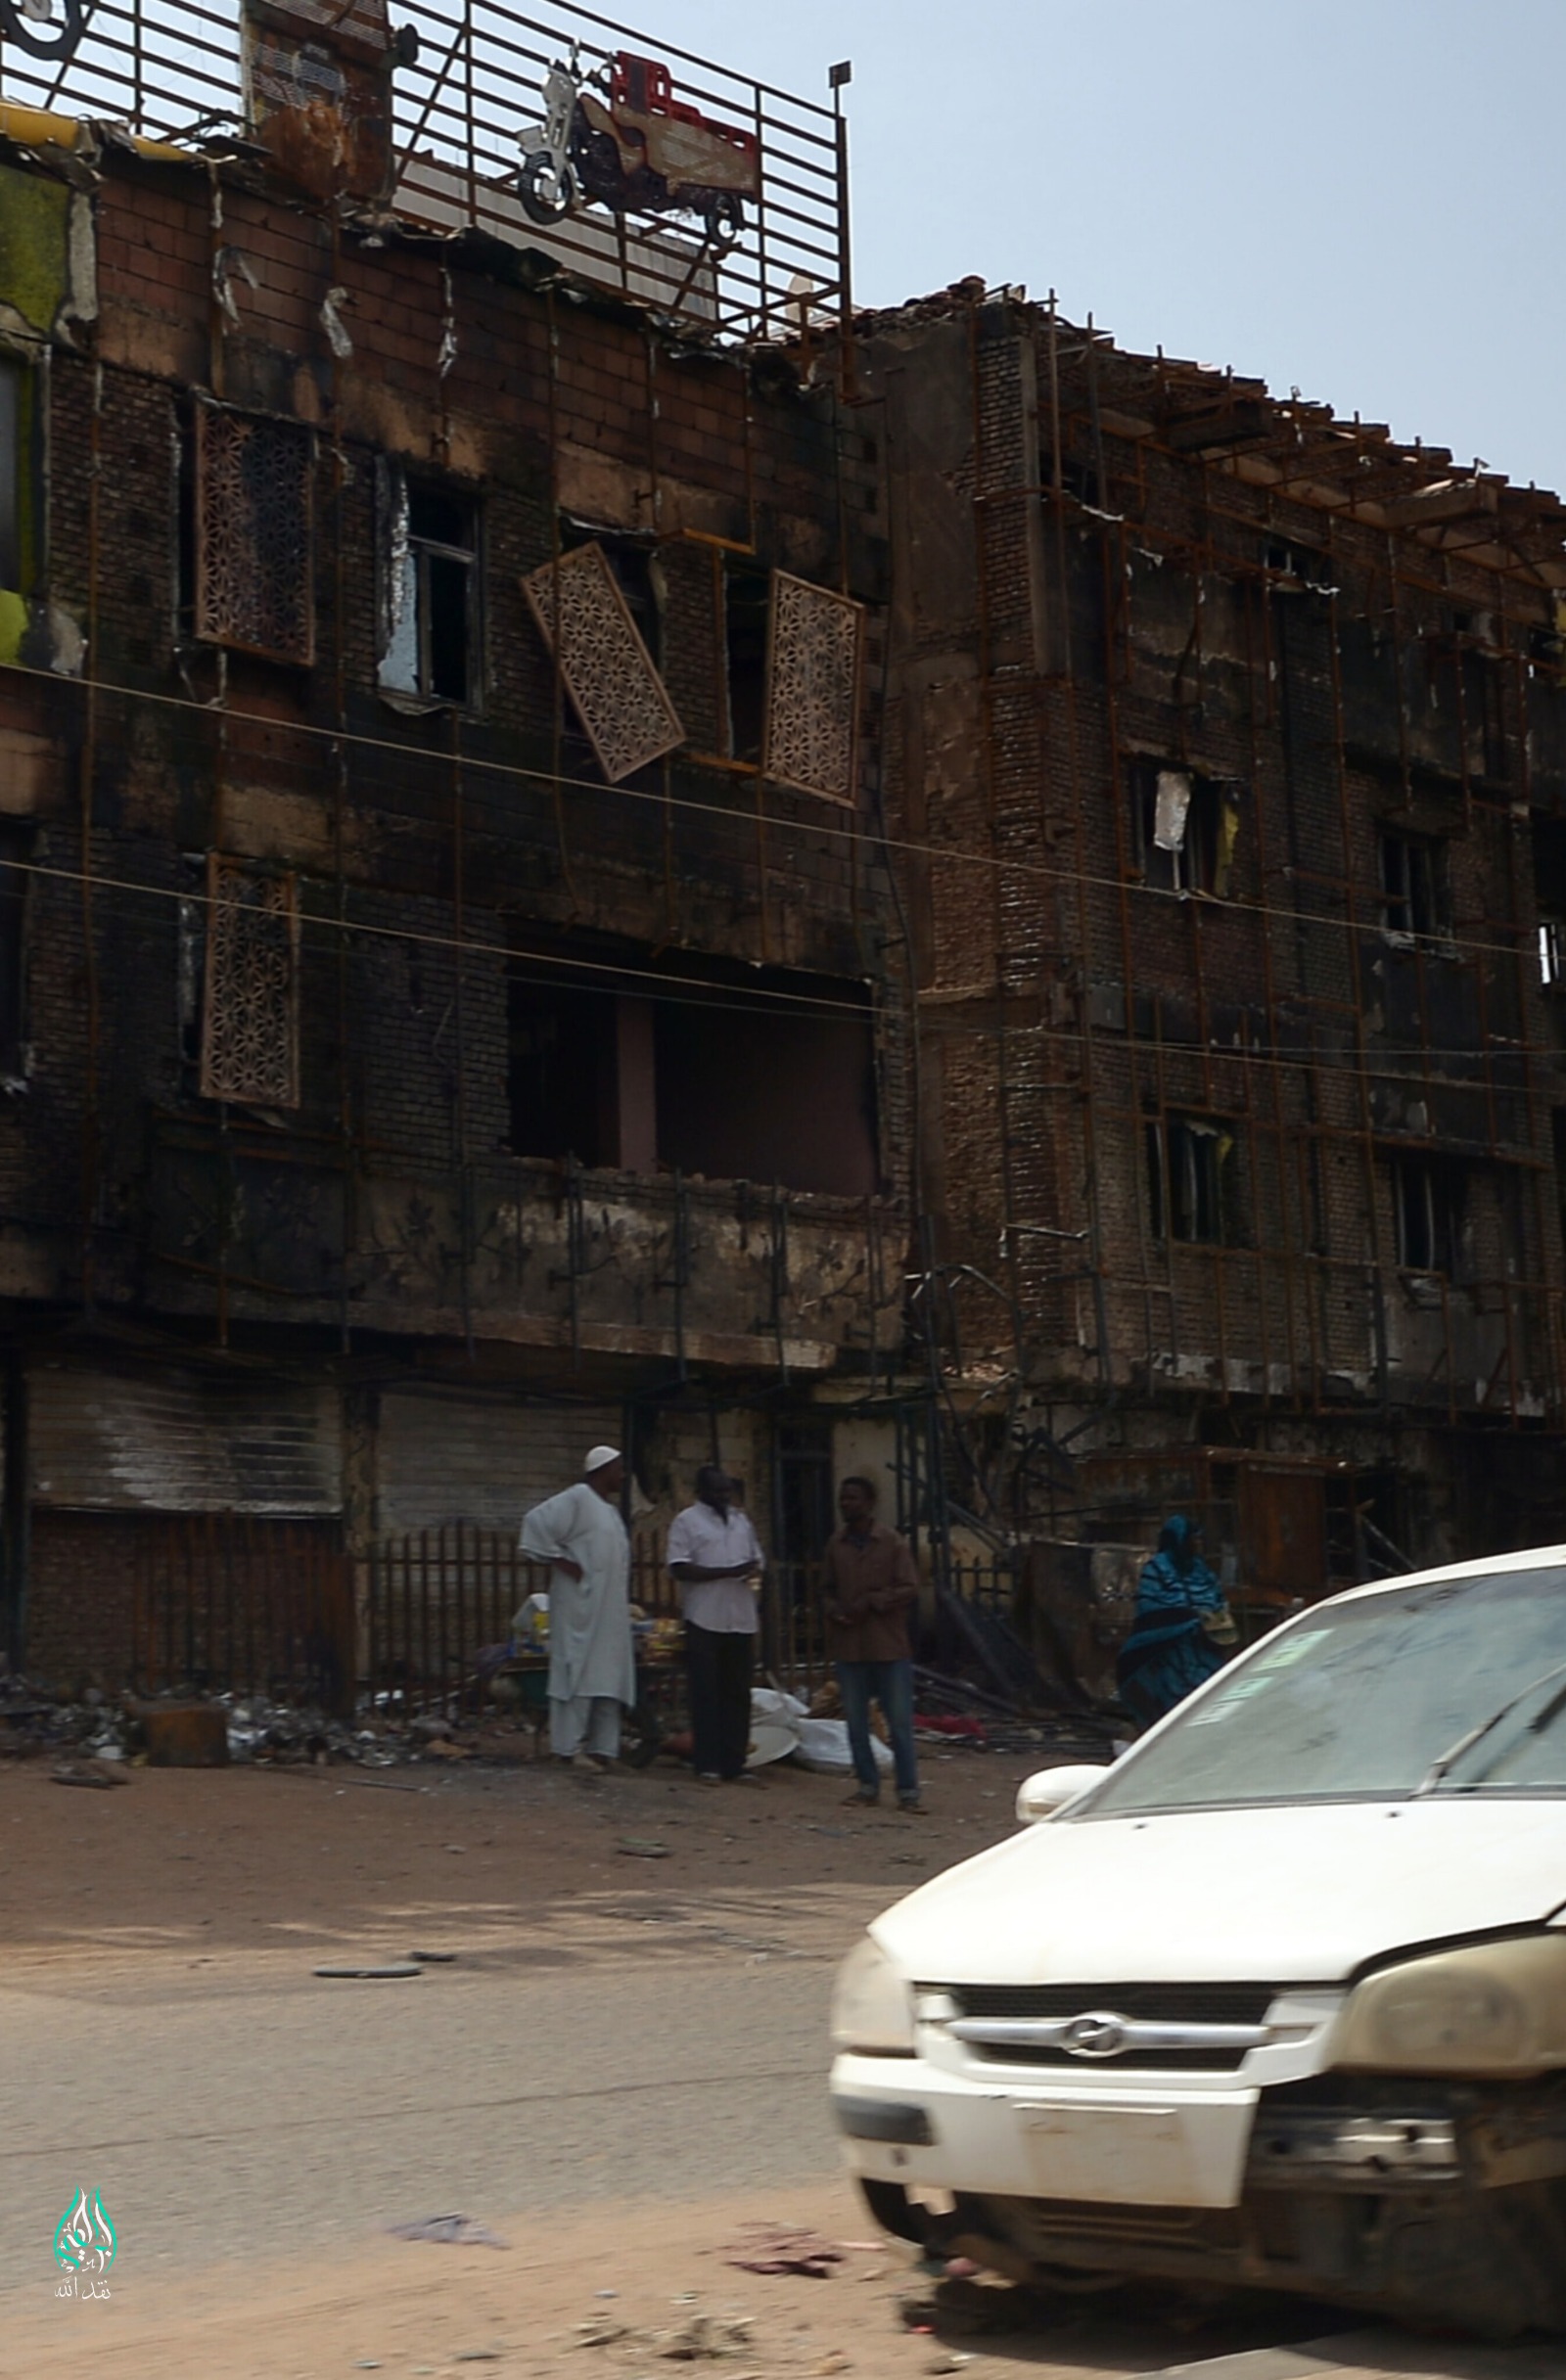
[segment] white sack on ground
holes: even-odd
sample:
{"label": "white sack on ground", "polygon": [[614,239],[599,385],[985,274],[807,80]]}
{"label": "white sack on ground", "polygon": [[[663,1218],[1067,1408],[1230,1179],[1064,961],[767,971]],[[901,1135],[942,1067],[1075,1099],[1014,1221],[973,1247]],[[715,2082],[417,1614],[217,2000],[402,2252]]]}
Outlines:
{"label": "white sack on ground", "polygon": [[[852,1769],[847,1723],[840,1719],[819,1719],[806,1717],[799,1722],[800,1749],[798,1755],[801,1764],[813,1772],[829,1774],[851,1774]],[[872,1733],[871,1741],[878,1770],[884,1773],[894,1770],[894,1760],[891,1748]]]}

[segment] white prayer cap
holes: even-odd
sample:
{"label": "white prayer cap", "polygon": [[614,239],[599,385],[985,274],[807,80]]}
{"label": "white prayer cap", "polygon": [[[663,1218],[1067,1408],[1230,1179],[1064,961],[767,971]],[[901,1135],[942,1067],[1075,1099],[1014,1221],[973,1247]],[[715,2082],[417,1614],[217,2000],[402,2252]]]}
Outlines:
{"label": "white prayer cap", "polygon": [[584,1465],[584,1476],[590,1476],[607,1465],[621,1459],[620,1450],[608,1444],[599,1444],[591,1448],[586,1457]]}

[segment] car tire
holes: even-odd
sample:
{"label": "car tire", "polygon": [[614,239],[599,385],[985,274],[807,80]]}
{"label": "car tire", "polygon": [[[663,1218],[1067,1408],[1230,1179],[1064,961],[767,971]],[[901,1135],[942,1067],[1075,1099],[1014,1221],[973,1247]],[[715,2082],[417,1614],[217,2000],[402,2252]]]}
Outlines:
{"label": "car tire", "polygon": [[901,2185],[862,2176],[856,2177],[861,2194],[874,2220],[892,2235],[921,2247],[927,2245],[929,2219],[924,2210],[914,2205]]}

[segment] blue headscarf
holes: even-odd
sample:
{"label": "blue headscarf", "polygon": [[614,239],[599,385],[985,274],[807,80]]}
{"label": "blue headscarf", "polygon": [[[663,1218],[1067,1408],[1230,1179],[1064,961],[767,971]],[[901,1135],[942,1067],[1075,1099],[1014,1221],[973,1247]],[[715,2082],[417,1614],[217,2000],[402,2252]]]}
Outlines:
{"label": "blue headscarf", "polygon": [[1211,1641],[1203,1626],[1201,1613],[1221,1608],[1224,1600],[1219,1580],[1191,1541],[1198,1533],[1183,1515],[1173,1515],[1164,1527],[1157,1549],[1141,1572],[1132,1629],[1117,1659],[1120,1695],[1138,1719],[1148,1724],[1179,1701],[1221,1665],[1224,1656]]}
{"label": "blue headscarf", "polygon": [[1160,1535],[1159,1548],[1144,1567],[1138,1586],[1137,1619],[1151,1613],[1169,1610],[1171,1606],[1191,1609],[1215,1608],[1223,1600],[1217,1577],[1198,1552],[1193,1540],[1200,1532],[1182,1514],[1170,1517]]}

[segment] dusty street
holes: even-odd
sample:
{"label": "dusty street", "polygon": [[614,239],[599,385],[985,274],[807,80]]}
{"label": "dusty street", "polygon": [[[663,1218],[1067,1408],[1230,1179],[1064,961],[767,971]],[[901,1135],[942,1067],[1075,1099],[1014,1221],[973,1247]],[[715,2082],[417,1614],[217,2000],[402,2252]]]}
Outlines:
{"label": "dusty street", "polygon": [[[1195,2370],[1231,2380],[1320,2380],[1367,2371],[1535,2380],[1559,2371],[1555,2351],[1475,2354],[1398,2338],[1346,2341],[1343,2317],[1297,2308],[1182,2309],[1129,2293],[1063,2303],[1058,2319],[1018,2335],[909,2328],[905,2309],[930,2297],[905,2249],[883,2246],[841,2178],[823,2089],[825,2006],[832,1964],[878,1905],[1007,1830],[1023,1758],[963,1756],[933,1763],[930,1819],[846,1812],[835,1781],[774,1770],[763,1791],[705,1795],[668,1768],[586,1788],[540,1768],[139,1772],[115,1792],[62,1789],[41,1762],[0,1767],[0,1870],[6,1949],[0,1980],[7,2183],[0,2206],[0,2370],[22,2378],[91,2371],[95,2380],[300,2380],[362,2369],[445,2375],[473,2362],[536,2380],[641,2380],[717,2348],[732,2380],[913,2379],[974,2361],[974,2380]],[[99,2191],[120,2241],[108,2303],[57,2299],[53,2229],[80,2186]],[[735,2266],[761,2224],[806,2226],[844,2252],[828,2278],[760,2275]],[[320,1980],[317,1965],[418,1951],[455,1954],[404,1982]],[[505,2246],[403,2242],[388,2227],[459,2211]]]}

